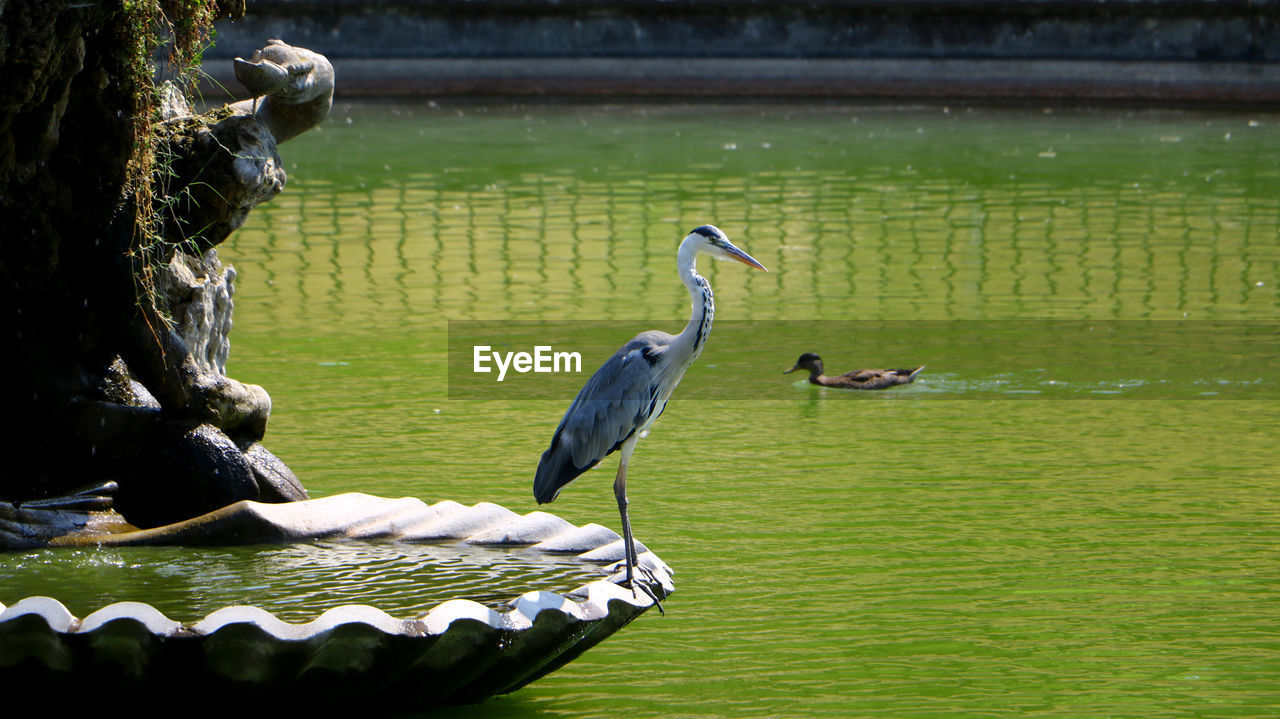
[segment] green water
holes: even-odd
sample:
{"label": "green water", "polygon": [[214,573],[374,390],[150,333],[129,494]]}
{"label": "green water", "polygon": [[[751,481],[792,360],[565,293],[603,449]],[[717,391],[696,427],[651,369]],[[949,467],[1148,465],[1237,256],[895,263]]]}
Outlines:
{"label": "green water", "polygon": [[[713,222],[771,271],[702,261],[716,294],[718,327],[689,378],[690,399],[676,398],[635,455],[629,477],[635,533],[677,571],[666,617],[651,612],[564,669],[515,694],[451,714],[464,717],[1273,716],[1280,712],[1280,528],[1276,324],[1280,319],[1280,116],[1270,115],[759,105],[616,106],[338,105],[326,126],[283,146],[290,184],[220,251],[239,271],[231,376],[268,387],[275,403],[266,441],[318,496],[352,490],[532,510],[531,477],[570,396],[539,396],[516,386],[496,399],[469,400],[450,364],[450,328],[536,321],[588,327],[592,342],[614,347],[641,329],[680,330],[688,316],[688,296],[674,274],[675,245],[691,227]],[[782,372],[805,350],[822,354],[830,370],[928,364],[917,384],[878,394],[818,389]],[[616,524],[611,458],[565,491],[549,509],[576,524]],[[1110,337],[1096,344],[1075,337],[1090,326]],[[252,570],[271,576],[275,565],[257,558]],[[358,596],[342,573],[331,586]]]}

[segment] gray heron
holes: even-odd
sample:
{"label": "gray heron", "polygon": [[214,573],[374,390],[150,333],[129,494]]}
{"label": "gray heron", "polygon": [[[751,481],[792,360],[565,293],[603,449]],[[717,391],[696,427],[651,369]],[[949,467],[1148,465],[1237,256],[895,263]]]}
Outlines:
{"label": "gray heron", "polygon": [[784,371],[785,375],[805,368],[809,373],[809,383],[822,386],[852,389],[883,389],[897,385],[911,383],[926,366],[922,365],[913,370],[907,369],[886,370],[880,369],[855,370],[833,377],[825,376],[821,358],[816,353],[803,353],[791,369]]}
{"label": "gray heron", "polygon": [[541,456],[534,482],[534,494],[539,504],[552,502],[565,486],[616,450],[621,452],[614,488],[623,530],[627,582],[635,592],[633,568],[639,566],[629,521],[626,488],[627,466],[637,443],[662,413],[675,387],[701,352],[710,331],[714,314],[713,295],[708,281],[696,272],[695,261],[699,253],[735,260],[764,271],[764,265],[733,245],[722,231],[708,224],[693,229],[682,241],[677,252],[677,270],[692,299],[692,313],[687,325],[677,336],[656,330],[642,332],[625,344],[600,367],[584,385],[558,425],[547,450]]}

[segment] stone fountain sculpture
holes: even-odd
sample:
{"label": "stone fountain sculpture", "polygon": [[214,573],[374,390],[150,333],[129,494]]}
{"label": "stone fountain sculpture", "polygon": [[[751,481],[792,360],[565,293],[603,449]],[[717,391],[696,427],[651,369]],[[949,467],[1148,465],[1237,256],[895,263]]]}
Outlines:
{"label": "stone fountain sculpture", "polygon": [[[147,239],[128,258],[137,296],[123,300],[133,305],[120,323],[105,326],[115,358],[88,390],[69,390],[68,408],[58,416],[58,428],[75,447],[61,451],[71,459],[31,473],[34,478],[49,474],[59,479],[21,484],[12,470],[0,480],[9,506],[41,510],[0,517],[0,548],[36,546],[86,521],[149,528],[183,521],[240,501],[285,502],[307,499],[307,491],[290,469],[261,443],[272,408],[266,389],[226,376],[236,272],[219,261],[216,247],[243,224],[252,208],[278,195],[287,180],[277,145],[320,124],[332,105],[335,73],[322,55],[274,39],[247,60],[236,59],[236,72],[255,97],[197,115],[174,84],[162,86],[161,120],[154,129],[155,157],[149,207],[140,199],[137,209]],[[112,507],[124,518],[83,517],[79,510]],[[96,483],[90,488],[70,489],[85,480]]]}
{"label": "stone fountain sculpture", "polygon": [[[142,272],[165,316],[144,312],[134,326],[127,353],[111,367],[105,400],[85,407],[82,427],[110,427],[112,432],[156,437],[148,446],[167,448],[154,461],[158,466],[117,479],[116,507],[135,525],[156,526],[186,519],[240,500],[274,502],[306,499],[307,493],[292,471],[261,444],[271,409],[271,399],[263,388],[225,376],[232,316],[235,270],[219,263],[215,247],[243,224],[251,209],[279,194],[287,179],[276,146],[323,122],[332,104],[335,77],[330,63],[320,54],[273,39],[248,60],[236,59],[236,74],[255,97],[201,114],[195,115],[175,87],[165,87],[160,157],[170,158],[161,177],[165,198],[178,198],[179,207],[161,206],[158,261]],[[101,438],[103,448],[115,445],[108,436]],[[122,458],[121,466],[134,466],[133,458]]]}
{"label": "stone fountain sculpture", "polygon": [[364,604],[338,607],[305,624],[290,624],[257,607],[229,606],[188,625],[173,621],[148,604],[118,601],[79,619],[51,597],[29,597],[0,608],[0,684],[33,693],[55,693],[97,708],[102,696],[129,695],[135,706],[172,708],[199,696],[204,708],[309,711],[408,709],[474,701],[512,691],[554,670],[621,628],[674,591],[670,568],[641,545],[639,561],[651,583],[646,594],[622,587],[623,541],[598,524],[579,527],[540,511],[520,515],[488,502],[472,506],[346,494],[312,500],[289,468],[262,445],[272,401],[264,388],[225,376],[236,272],[220,263],[215,247],[242,225],[252,208],[278,194],[287,180],[276,146],[322,122],[330,110],[334,86],[333,67],[319,54],[273,40],[234,67],[253,98],[196,115],[175,88],[165,90],[158,154],[169,159],[156,177],[163,181],[155,243],[135,261],[142,286],[148,294],[97,397],[74,401],[69,427],[105,457],[104,481],[78,491],[18,503],[0,499],[0,549],[178,544],[197,545],[343,539],[451,543],[567,555],[601,568],[601,577],[563,595],[545,591],[526,592],[498,610],[462,598],[444,602],[420,618],[398,619]]}

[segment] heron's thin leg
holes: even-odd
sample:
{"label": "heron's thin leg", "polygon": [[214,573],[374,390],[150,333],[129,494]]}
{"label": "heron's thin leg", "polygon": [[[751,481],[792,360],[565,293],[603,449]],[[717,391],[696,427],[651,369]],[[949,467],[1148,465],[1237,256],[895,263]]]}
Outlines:
{"label": "heron's thin leg", "polygon": [[614,490],[621,518],[623,533],[627,583],[631,585],[634,592],[633,567],[637,561],[629,520],[628,507],[628,501],[626,493],[626,472],[630,453],[628,447],[624,447],[614,485]]}
{"label": "heron's thin leg", "polygon": [[665,612],[656,593],[643,582],[634,581],[633,567],[645,574],[653,581],[651,573],[639,564],[630,525],[626,489],[626,469],[633,447],[624,445],[614,486],[615,496],[617,500],[623,528],[627,583],[632,588],[634,597],[637,590],[642,591],[651,598],[661,614]]}

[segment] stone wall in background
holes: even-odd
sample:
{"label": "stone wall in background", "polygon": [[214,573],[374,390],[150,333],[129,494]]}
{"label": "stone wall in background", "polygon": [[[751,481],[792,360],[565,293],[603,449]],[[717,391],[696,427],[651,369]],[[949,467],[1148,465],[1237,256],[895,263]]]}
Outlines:
{"label": "stone wall in background", "polygon": [[329,0],[265,0],[252,3],[244,20],[218,24],[217,45],[206,57],[223,60],[248,51],[272,36],[319,50],[334,61],[345,96],[529,95],[802,96],[901,98],[1122,99],[1261,103],[1280,102],[1280,3],[1275,0],[671,0],[663,2],[564,0],[397,0],[357,5]]}

